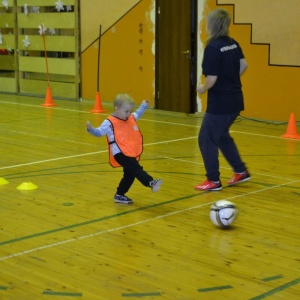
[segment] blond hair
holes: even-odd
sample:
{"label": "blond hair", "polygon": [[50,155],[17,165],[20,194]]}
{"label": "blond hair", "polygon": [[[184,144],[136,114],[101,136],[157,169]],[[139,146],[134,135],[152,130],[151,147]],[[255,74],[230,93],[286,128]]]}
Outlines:
{"label": "blond hair", "polygon": [[132,108],[135,104],[133,98],[127,94],[119,94],[115,97],[114,102],[114,107],[120,107],[125,103],[132,105]]}
{"label": "blond hair", "polygon": [[231,21],[231,17],[228,11],[219,8],[212,11],[208,14],[207,19],[206,29],[209,36],[208,41],[208,42],[219,37],[224,36],[228,36],[229,34],[229,26]]}

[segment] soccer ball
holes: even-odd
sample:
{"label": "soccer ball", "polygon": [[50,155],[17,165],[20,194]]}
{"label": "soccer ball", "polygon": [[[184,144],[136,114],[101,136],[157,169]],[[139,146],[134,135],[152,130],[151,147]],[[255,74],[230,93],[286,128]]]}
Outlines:
{"label": "soccer ball", "polygon": [[210,218],[213,223],[218,226],[224,228],[229,226],[233,223],[236,218],[238,210],[235,204],[229,201],[225,200],[219,200],[212,205],[210,209]]}

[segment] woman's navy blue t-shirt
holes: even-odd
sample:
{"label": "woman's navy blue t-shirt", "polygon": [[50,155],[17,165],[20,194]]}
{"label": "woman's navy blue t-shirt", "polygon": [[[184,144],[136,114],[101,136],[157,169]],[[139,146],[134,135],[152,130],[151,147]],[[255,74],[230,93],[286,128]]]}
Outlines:
{"label": "woman's navy blue t-shirt", "polygon": [[227,36],[224,36],[210,41],[207,45],[204,51],[204,55],[202,65],[203,73],[206,77],[208,75],[217,76],[217,80],[213,87],[208,90],[207,107],[206,112],[214,114],[223,114],[239,112],[244,110],[244,105],[241,81],[240,80],[240,59],[244,58],[242,50],[237,42],[233,39]]}

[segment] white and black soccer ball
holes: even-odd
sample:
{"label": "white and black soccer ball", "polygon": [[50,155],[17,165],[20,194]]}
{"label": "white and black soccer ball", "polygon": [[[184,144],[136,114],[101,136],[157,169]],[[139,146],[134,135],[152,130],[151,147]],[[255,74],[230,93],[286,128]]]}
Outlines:
{"label": "white and black soccer ball", "polygon": [[227,227],[231,225],[233,223],[237,216],[238,211],[236,205],[233,203],[229,201],[225,200],[219,200],[212,205],[210,209],[210,218],[212,222],[216,225],[220,227]]}

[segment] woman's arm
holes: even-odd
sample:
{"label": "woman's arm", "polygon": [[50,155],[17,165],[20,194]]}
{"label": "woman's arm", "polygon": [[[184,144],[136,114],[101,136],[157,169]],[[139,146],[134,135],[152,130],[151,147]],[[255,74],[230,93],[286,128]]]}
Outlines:
{"label": "woman's arm", "polygon": [[245,59],[243,58],[244,59],[240,59],[240,75],[242,75],[245,71],[247,69],[248,65]]}
{"label": "woman's arm", "polygon": [[205,92],[213,86],[217,80],[217,76],[207,75],[205,79],[205,82],[204,83],[199,85],[197,88],[197,92],[201,94],[205,93]]}

